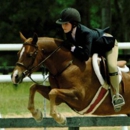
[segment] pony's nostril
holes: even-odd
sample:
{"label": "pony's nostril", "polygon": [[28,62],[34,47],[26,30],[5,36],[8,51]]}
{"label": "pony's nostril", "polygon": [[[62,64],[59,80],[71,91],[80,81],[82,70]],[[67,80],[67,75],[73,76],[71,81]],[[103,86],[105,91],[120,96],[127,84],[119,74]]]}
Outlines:
{"label": "pony's nostril", "polygon": [[15,79],[18,79],[18,75],[17,76],[16,74]]}
{"label": "pony's nostril", "polygon": [[19,79],[19,77],[17,73],[13,73],[11,76],[12,81],[15,85],[18,81]]}

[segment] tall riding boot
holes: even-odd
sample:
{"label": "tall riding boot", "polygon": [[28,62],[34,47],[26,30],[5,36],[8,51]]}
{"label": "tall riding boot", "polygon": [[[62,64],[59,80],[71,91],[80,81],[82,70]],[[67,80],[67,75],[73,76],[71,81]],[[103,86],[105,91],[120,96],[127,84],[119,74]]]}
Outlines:
{"label": "tall riding boot", "polygon": [[112,102],[115,112],[117,112],[121,110],[121,108],[125,103],[124,99],[120,93],[119,95],[119,79],[118,72],[114,72],[116,73],[110,73],[110,81],[113,88],[111,89],[112,101]]}

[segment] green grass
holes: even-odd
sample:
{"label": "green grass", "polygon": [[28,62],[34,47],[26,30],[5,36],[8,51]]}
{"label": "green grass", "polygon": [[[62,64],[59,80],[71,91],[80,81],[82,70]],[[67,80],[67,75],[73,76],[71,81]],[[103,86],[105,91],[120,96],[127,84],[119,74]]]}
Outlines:
{"label": "green grass", "polygon": [[[17,86],[15,86],[11,83],[0,83],[0,113],[2,113],[2,115],[6,115],[15,114],[19,115],[24,114],[30,113],[27,108],[29,95],[29,89],[30,87],[33,83],[28,82],[24,83],[26,82],[22,83]],[[42,110],[43,110],[45,103],[44,105],[44,100],[43,96],[42,96],[38,93],[36,93],[35,98],[35,104],[36,108],[38,108]],[[58,107],[59,112],[60,111],[69,113],[67,112],[70,112],[71,113],[72,111],[67,105],[63,104]],[[49,102],[50,101],[46,100],[46,110],[49,115]]]}
{"label": "green grass", "polygon": [[[11,83],[0,83],[0,113],[2,113],[2,115],[15,114],[19,115],[25,113],[29,113],[28,109],[27,109],[29,93],[29,89],[32,83],[28,82],[29,83],[23,83],[17,86],[15,86]],[[37,106],[41,109],[43,108],[43,98],[40,94],[36,93],[35,99],[36,105]]]}

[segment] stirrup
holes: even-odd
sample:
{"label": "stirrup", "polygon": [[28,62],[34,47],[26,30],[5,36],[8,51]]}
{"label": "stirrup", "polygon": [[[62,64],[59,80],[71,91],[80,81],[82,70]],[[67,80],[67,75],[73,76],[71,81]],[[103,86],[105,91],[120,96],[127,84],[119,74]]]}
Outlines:
{"label": "stirrup", "polygon": [[118,94],[119,95],[113,95],[112,100],[112,102],[115,112],[119,112],[121,109],[121,108],[125,103],[125,101],[122,95]]}

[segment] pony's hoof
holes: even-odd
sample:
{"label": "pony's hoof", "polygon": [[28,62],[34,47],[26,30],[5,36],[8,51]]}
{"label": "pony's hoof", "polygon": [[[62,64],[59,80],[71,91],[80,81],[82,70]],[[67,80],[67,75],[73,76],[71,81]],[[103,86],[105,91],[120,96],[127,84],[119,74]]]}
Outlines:
{"label": "pony's hoof", "polygon": [[59,121],[58,123],[63,126],[65,126],[67,124],[67,120],[66,117],[62,117],[62,121]]}
{"label": "pony's hoof", "polygon": [[63,123],[62,123],[59,125],[66,126],[67,124],[67,120],[65,119]]}
{"label": "pony's hoof", "polygon": [[41,111],[37,109],[36,115],[35,116],[33,115],[34,118],[36,122],[41,122],[43,118],[43,115]]}

